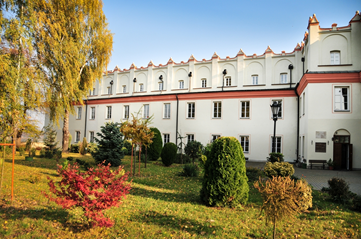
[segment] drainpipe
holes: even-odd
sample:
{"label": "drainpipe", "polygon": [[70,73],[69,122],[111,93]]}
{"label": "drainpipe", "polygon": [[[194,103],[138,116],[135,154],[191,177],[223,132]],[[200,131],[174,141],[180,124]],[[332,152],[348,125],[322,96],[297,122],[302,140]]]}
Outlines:
{"label": "drainpipe", "polygon": [[290,88],[292,88],[292,72],[293,66],[291,63],[288,67],[288,68],[290,71]]}
{"label": "drainpipe", "polygon": [[188,88],[189,86],[188,92],[190,92],[191,88],[191,82],[192,76],[192,72],[189,72],[188,76],[189,78],[189,83]]}
{"label": "drainpipe", "polygon": [[302,57],[301,60],[303,64],[303,72],[302,72],[304,75],[304,67],[305,57]]}
{"label": "drainpipe", "polygon": [[84,137],[86,137],[87,123],[87,100],[85,100],[85,118],[84,116],[85,120],[85,124],[84,133]]}
{"label": "drainpipe", "polygon": [[177,141],[178,137],[178,119],[179,107],[179,103],[178,94],[175,95],[177,100],[177,104],[176,119],[176,138],[175,143],[176,141],[176,146],[178,147]]}
{"label": "drainpipe", "polygon": [[300,103],[300,97],[297,91],[297,89],[299,85],[299,84],[298,82],[295,88],[295,92],[297,96],[297,132],[296,136],[297,138],[296,142],[297,140],[296,154],[296,158],[298,161],[299,151],[299,136],[300,120],[300,116],[299,114],[300,110],[300,106],[299,101]]}

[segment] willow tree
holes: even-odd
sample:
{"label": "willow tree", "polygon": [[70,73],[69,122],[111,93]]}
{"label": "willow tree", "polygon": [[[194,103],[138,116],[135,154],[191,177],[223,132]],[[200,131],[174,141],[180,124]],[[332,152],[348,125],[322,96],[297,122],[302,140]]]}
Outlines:
{"label": "willow tree", "polygon": [[10,136],[15,140],[20,132],[39,131],[36,126],[36,122],[27,115],[28,110],[35,109],[43,105],[42,100],[43,99],[41,90],[42,82],[42,74],[37,68],[35,62],[35,53],[32,46],[31,29],[32,22],[26,17],[27,1],[10,1],[2,0],[0,3],[0,31],[1,35],[0,46],[0,126],[1,136],[3,140]]}
{"label": "willow tree", "polygon": [[90,1],[76,0],[69,1],[65,0],[33,0],[29,1],[28,16],[34,23],[33,33],[34,45],[38,58],[37,65],[44,75],[46,100],[50,111],[50,119],[58,123],[60,119],[63,119],[63,136],[62,145],[63,151],[67,151],[69,144],[69,113],[75,113],[74,102],[78,102],[82,104],[93,84],[97,79],[101,79],[103,72],[105,71],[110,59],[113,41],[113,37],[111,33],[108,29],[106,18],[102,10],[103,5],[101,0],[94,0]]}

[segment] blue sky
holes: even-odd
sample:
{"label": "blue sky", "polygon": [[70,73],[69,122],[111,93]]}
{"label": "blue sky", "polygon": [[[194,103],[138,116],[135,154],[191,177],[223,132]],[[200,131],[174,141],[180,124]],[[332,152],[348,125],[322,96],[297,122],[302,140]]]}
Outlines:
{"label": "blue sky", "polygon": [[336,23],[340,26],[347,26],[357,10],[361,10],[361,0],[304,0],[300,1],[288,0],[191,0],[178,1],[172,0],[144,0],[140,1],[134,0],[103,0],[103,10],[108,20],[109,28],[114,35],[113,51],[108,70],[112,70],[117,65],[122,69],[128,69],[133,62],[138,67],[147,66],[151,59],[155,65],[167,63],[171,56],[175,62],[186,61],[192,53],[197,60],[210,59],[215,51],[222,59],[227,56],[234,57],[242,47],[246,55],[263,54],[269,44],[274,53],[280,53],[283,49],[287,52],[292,52],[295,46],[303,40],[304,33],[307,29],[308,18],[315,13],[321,27],[327,28]]}

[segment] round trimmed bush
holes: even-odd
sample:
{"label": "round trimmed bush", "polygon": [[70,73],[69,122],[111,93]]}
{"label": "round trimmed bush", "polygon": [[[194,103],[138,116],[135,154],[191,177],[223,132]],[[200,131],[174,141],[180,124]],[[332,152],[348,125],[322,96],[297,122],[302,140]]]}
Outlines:
{"label": "round trimmed bush", "polygon": [[180,175],[182,176],[189,177],[197,177],[199,173],[199,167],[197,165],[191,164],[185,164],[183,168],[183,170]]}
{"label": "round trimmed bush", "polygon": [[160,131],[156,128],[155,127],[151,127],[150,129],[153,133],[154,131],[154,136],[152,140],[153,141],[150,145],[147,150],[147,154],[148,156],[147,160],[152,161],[156,161],[160,157],[162,150],[162,139]]}
{"label": "round trimmed bush", "polygon": [[265,166],[264,171],[265,175],[270,178],[279,176],[283,177],[292,176],[294,173],[294,169],[292,164],[285,162],[278,162],[270,163],[272,162],[267,162]]}
{"label": "round trimmed bush", "polygon": [[234,137],[220,137],[213,142],[211,151],[205,165],[204,177],[201,191],[200,193],[201,199],[207,206],[226,206],[233,207],[239,204],[244,204],[247,202],[248,198],[249,187],[247,183],[248,179],[246,175],[245,158],[239,141]]}
{"label": "round trimmed bush", "polygon": [[202,154],[202,151],[203,147],[201,143],[197,141],[193,140],[195,141],[189,141],[185,147],[185,152],[192,160],[193,164],[195,163],[195,159],[199,158]]}
{"label": "round trimmed bush", "polygon": [[174,143],[170,142],[165,144],[161,152],[161,156],[163,164],[166,166],[170,166],[175,160],[177,152],[177,147]]}

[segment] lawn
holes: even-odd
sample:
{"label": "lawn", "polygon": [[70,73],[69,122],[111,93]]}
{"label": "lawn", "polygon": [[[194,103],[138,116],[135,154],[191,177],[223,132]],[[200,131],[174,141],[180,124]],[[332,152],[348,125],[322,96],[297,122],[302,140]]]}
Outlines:
{"label": "lawn", "polygon": [[[234,208],[212,208],[202,205],[199,200],[199,192],[201,188],[202,177],[192,178],[177,176],[182,169],[182,165],[175,164],[170,167],[163,167],[160,161],[148,163],[146,168],[141,164],[141,176],[132,177],[132,190],[119,208],[114,208],[107,211],[107,215],[116,221],[113,228],[88,228],[84,226],[77,210],[66,211],[44,197],[42,191],[48,191],[47,176],[57,180],[56,160],[41,158],[35,158],[33,162],[25,161],[23,156],[17,156],[15,160],[14,202],[11,201],[11,158],[6,158],[4,180],[0,197],[0,238],[7,238],[272,238],[272,226],[265,224],[264,215],[259,213],[262,202],[259,194],[253,187],[251,181],[249,200],[247,205]],[[314,190],[313,208],[292,221],[288,220],[277,228],[277,234],[279,238],[361,238],[360,228],[361,222],[361,214],[348,210],[346,206],[329,202],[326,194]],[[89,156],[82,156],[78,154],[65,154],[63,158],[70,156],[83,159],[93,164],[93,159]],[[126,171],[130,171],[130,157],[126,156],[122,161]]]}

